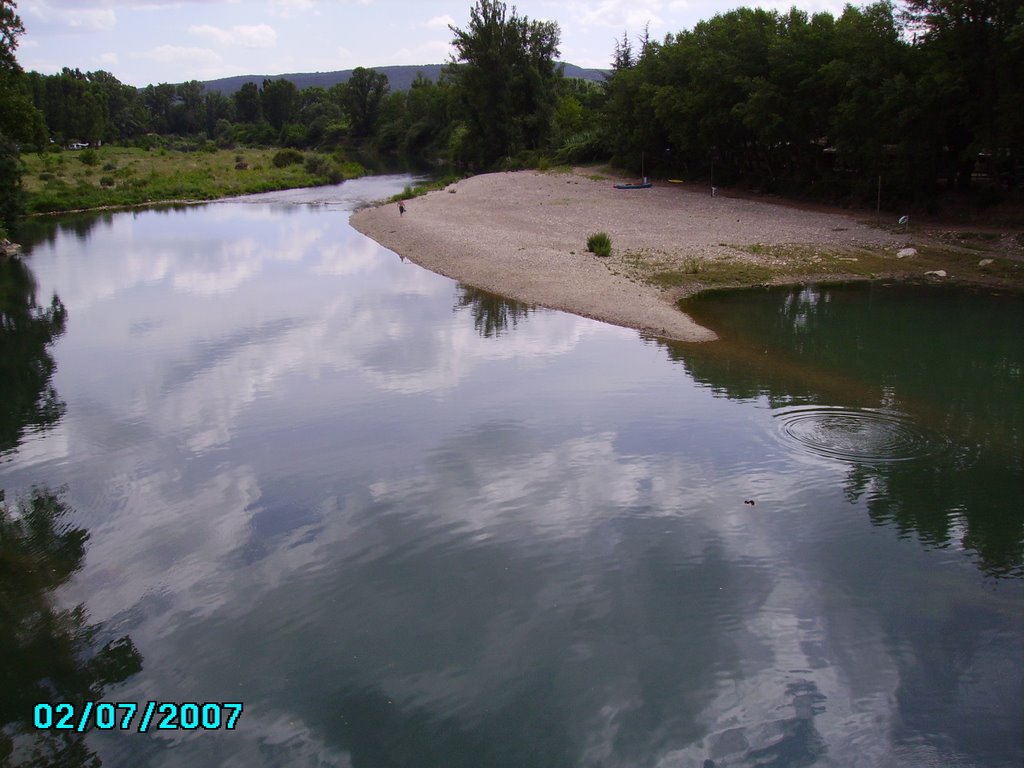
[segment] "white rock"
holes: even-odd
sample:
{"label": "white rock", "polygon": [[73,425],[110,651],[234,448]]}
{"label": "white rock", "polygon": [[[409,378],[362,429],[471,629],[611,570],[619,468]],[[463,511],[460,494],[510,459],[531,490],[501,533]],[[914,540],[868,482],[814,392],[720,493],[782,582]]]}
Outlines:
{"label": "white rock", "polygon": [[911,247],[907,247],[902,249],[897,252],[896,257],[900,259],[907,257],[912,257],[917,255],[917,250]]}
{"label": "white rock", "polygon": [[984,267],[991,264],[995,261],[990,258],[984,258],[979,261],[978,264],[979,267]]}
{"label": "white rock", "polygon": [[939,278],[944,278],[948,276],[945,270],[933,270],[935,271],[930,271],[924,272],[925,276],[929,276]]}

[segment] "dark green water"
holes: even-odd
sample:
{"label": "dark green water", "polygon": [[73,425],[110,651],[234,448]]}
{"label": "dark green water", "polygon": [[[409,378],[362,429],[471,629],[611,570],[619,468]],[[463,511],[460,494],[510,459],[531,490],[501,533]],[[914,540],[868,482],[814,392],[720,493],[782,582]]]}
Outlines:
{"label": "dark green water", "polygon": [[[453,283],[399,259],[347,227],[347,210],[405,186],[401,176],[236,202],[75,220],[40,229],[24,263],[0,261],[0,488],[7,489],[0,544],[0,764],[32,764],[31,750],[65,755],[61,765],[156,766],[697,766],[1021,766],[1024,750],[1024,305],[1016,298],[879,287],[738,293],[698,301],[693,311],[722,332],[724,341],[704,346],[668,346],[587,319],[518,305]],[[236,730],[210,732],[33,732],[34,702],[244,702]]]}

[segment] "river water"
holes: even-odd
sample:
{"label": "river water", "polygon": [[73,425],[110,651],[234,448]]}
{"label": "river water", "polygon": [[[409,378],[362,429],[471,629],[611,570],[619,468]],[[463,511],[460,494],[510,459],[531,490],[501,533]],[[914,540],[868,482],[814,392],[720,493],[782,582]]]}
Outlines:
{"label": "river water", "polygon": [[[0,538],[1,755],[26,765],[61,752],[67,765],[150,766],[717,766],[1019,766],[1024,754],[1024,308],[1021,298],[884,285],[739,292],[696,301],[690,309],[724,337],[709,346],[666,345],[624,329],[483,294],[405,262],[347,226],[352,207],[399,191],[410,179],[398,176],[192,207],[115,213],[39,224],[23,262],[1,263],[0,480],[8,505]],[[135,717],[77,731],[58,730],[45,705],[68,701],[78,721],[88,701],[141,704]],[[173,730],[139,727],[148,702],[196,703],[212,728],[191,727],[183,707]],[[202,704],[243,703],[230,731],[223,711]]]}

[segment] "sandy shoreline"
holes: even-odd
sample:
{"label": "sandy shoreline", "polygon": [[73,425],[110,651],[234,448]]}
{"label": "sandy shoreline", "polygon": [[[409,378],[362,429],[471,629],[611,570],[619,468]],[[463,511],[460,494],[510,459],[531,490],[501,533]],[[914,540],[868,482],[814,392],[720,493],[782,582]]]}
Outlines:
{"label": "sandy shoreline", "polygon": [[[702,189],[664,183],[647,190],[625,191],[613,189],[614,178],[595,178],[593,171],[577,170],[570,173],[515,172],[478,175],[407,202],[407,214],[400,217],[396,204],[364,209],[351,216],[352,226],[381,244],[431,271],[524,302],[561,310],[636,329],[655,336],[682,341],[705,341],[717,338],[677,308],[678,298],[706,286],[701,277],[717,270],[777,271],[792,282],[795,270],[812,278],[818,273],[834,280],[842,273],[842,262],[857,262],[862,274],[866,258],[895,269],[906,266],[894,256],[907,238],[865,225],[842,213],[809,211],[765,202],[710,195]],[[604,230],[612,238],[613,256],[603,260],[586,251],[587,235]]]}

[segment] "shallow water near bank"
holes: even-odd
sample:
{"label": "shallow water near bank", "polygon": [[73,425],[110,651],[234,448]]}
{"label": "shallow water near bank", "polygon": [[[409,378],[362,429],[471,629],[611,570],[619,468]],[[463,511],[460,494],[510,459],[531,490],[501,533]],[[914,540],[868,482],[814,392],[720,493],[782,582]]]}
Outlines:
{"label": "shallow water near bank", "polygon": [[[107,765],[570,766],[880,766],[913,765],[1019,766],[1024,755],[1024,404],[1024,305],[1018,298],[884,286],[809,287],[703,296],[689,308],[723,340],[703,345],[665,345],[628,330],[504,300],[428,273],[350,229],[346,212],[410,183],[398,176],[195,207],[81,217],[36,233],[22,267],[5,266],[3,297],[17,321],[1,328],[11,370],[35,373],[4,377],[0,393],[12,406],[0,430],[0,484],[10,501],[37,484],[60,496],[72,525],[89,533],[78,570],[48,592],[27,579],[18,589],[40,591],[25,607],[85,605],[89,654],[127,636],[140,658],[102,681],[80,653],[78,675],[102,701],[243,702],[234,731],[90,732],[83,744]],[[46,658],[34,644],[18,650],[4,675],[26,688],[47,672]],[[26,726],[16,743],[27,749],[33,714],[7,703],[5,726]],[[55,293],[66,312],[45,314]]]}

